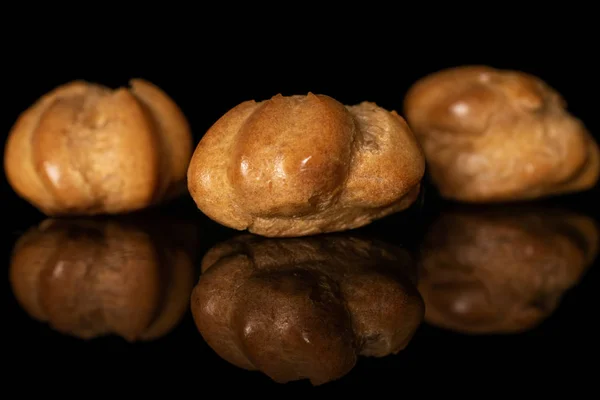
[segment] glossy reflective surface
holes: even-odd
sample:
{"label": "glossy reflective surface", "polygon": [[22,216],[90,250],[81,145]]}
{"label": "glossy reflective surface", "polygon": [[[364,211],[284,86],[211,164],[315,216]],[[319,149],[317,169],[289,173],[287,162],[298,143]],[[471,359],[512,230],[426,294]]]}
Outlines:
{"label": "glossy reflective surface", "polygon": [[397,353],[405,348],[423,319],[424,303],[416,288],[417,268],[409,252],[401,247],[346,234],[286,239],[268,239],[246,234],[218,244],[207,252],[202,262],[202,274],[192,296],[191,307],[195,322],[208,344],[227,361],[242,368],[262,371],[278,383],[285,383],[300,379],[308,379],[316,386],[345,376],[356,364],[358,356],[382,357]]}
{"label": "glossy reflective surface", "polygon": [[189,305],[189,298],[195,279],[193,259],[195,252],[196,228],[192,223],[157,217],[155,219],[125,218],[83,219],[47,219],[25,232],[18,240],[13,248],[9,272],[10,283],[17,301],[28,315],[61,333],[83,339],[91,339],[107,335],[117,335],[130,342],[154,340],[165,335],[179,323]]}
{"label": "glossy reflective surface", "polygon": [[195,210],[190,198],[149,212],[123,217],[51,220],[29,211],[26,219],[5,224],[9,302],[5,332],[16,356],[9,356],[14,369],[25,368],[55,380],[65,374],[95,384],[110,375],[136,385],[153,378],[168,382],[202,377],[203,385],[219,389],[221,380],[253,390],[301,388],[325,390],[392,384],[401,379],[415,391],[431,379],[456,381],[465,378],[492,381],[531,372],[573,380],[581,369],[571,367],[582,355],[596,350],[595,306],[599,231],[595,192],[522,205],[467,206],[441,201],[429,187],[414,207],[365,227],[344,233],[287,239],[266,238],[235,231],[216,224]]}
{"label": "glossy reflective surface", "polygon": [[534,329],[556,310],[564,293],[577,285],[597,256],[599,233],[597,224],[591,217],[568,209],[512,205],[480,207],[455,207],[442,213],[429,228],[421,246],[419,290],[424,297],[427,307],[427,323],[463,333],[474,334],[515,333]]}

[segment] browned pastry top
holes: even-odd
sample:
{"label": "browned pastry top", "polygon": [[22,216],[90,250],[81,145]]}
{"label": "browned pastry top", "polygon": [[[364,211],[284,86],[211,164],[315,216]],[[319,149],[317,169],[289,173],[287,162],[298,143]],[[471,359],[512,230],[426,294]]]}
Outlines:
{"label": "browned pastry top", "polygon": [[278,96],[262,102],[249,101],[241,103],[228,112],[211,127],[197,146],[188,170],[188,184],[190,192],[199,208],[211,218],[227,226],[267,236],[300,236],[324,232],[345,230],[361,226],[390,213],[408,207],[417,197],[425,165],[424,157],[418,144],[403,118],[372,103],[365,102],[355,106],[345,106],[326,95]]}
{"label": "browned pastry top", "polygon": [[184,240],[180,243],[174,239],[182,235],[193,241],[195,231],[189,225],[165,220],[157,224],[153,222],[85,219],[57,220],[48,219],[22,236],[14,247],[10,268],[10,281],[15,297],[26,312],[35,319],[46,322],[54,329],[62,333],[85,339],[111,334],[119,335],[129,341],[150,340],[163,336],[175,327],[189,306],[189,298],[194,282],[193,249]]}
{"label": "browned pastry top", "polygon": [[577,283],[586,269],[593,262],[598,250],[599,231],[594,219],[564,210],[523,207],[494,209],[455,210],[445,213],[434,223],[423,243],[419,281],[419,289],[425,301],[427,322],[445,328],[471,334],[520,332],[531,329],[546,319],[557,307],[564,292]]}
{"label": "browned pastry top", "polygon": [[468,66],[448,69],[428,76],[415,83],[406,95],[404,109],[409,124],[423,145],[433,181],[443,196],[463,201],[484,202],[529,199],[543,196],[587,189],[595,184],[600,174],[600,160],[598,147],[583,124],[566,110],[566,103],[557,91],[535,76],[518,71],[500,70],[484,66]]}
{"label": "browned pastry top", "polygon": [[202,262],[203,272],[192,294],[192,313],[199,331],[210,346],[224,359],[241,368],[261,371],[279,383],[306,378],[317,385],[339,378],[347,373],[355,364],[358,355],[379,357],[396,353],[406,347],[421,322],[424,312],[422,300],[416,289],[416,269],[407,250],[372,241],[349,237],[320,236],[300,239],[269,239],[248,235],[244,235],[216,246],[206,254]]}
{"label": "browned pastry top", "polygon": [[80,215],[107,214],[138,210],[183,193],[186,188],[186,172],[193,148],[192,136],[186,118],[176,104],[159,88],[143,80],[133,79],[129,88],[110,89],[101,85],[80,81],[74,81],[56,88],[42,97],[20,115],[10,133],[5,150],[4,168],[9,182],[17,193],[48,215]]}

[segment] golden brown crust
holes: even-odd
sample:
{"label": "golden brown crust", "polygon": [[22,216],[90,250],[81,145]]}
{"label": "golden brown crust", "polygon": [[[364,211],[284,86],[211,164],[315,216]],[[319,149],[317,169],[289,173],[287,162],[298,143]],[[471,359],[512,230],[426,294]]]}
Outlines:
{"label": "golden brown crust", "polygon": [[452,211],[443,213],[430,229],[423,243],[420,265],[419,290],[425,300],[426,310],[425,320],[430,324],[465,333],[476,334],[514,333],[532,329],[546,319],[557,307],[564,293],[579,282],[587,267],[591,265],[597,255],[599,235],[598,226],[592,218],[563,210],[523,207],[503,207]]}
{"label": "golden brown crust", "polygon": [[268,239],[251,235],[243,235],[220,244],[208,251],[202,261],[202,274],[192,294],[191,307],[196,326],[206,341],[222,358],[241,368],[261,371],[279,383],[308,378],[315,386],[341,377],[354,367],[358,355],[378,357],[397,353],[406,347],[420,324],[424,313],[422,300],[416,288],[416,269],[411,256],[406,250],[375,241],[349,237],[324,236],[288,239]]}
{"label": "golden brown crust", "polygon": [[468,66],[444,70],[421,79],[411,87],[405,98],[404,111],[409,124],[423,145],[432,180],[444,197],[467,202],[487,202],[523,200],[589,189],[595,185],[600,175],[600,150],[583,123],[567,112],[564,99],[541,79],[522,72],[496,69],[484,66]]}
{"label": "golden brown crust", "polygon": [[49,325],[59,332],[85,339],[111,334],[119,335],[129,341],[150,340],[163,336],[175,327],[189,306],[189,298],[194,282],[193,252],[173,240],[180,235],[190,236],[195,232],[185,226],[171,221],[99,220],[84,219],[62,220],[48,219],[24,234],[14,246],[9,270],[10,282],[17,301],[30,316]]}
{"label": "golden brown crust", "polygon": [[402,118],[394,112],[389,112],[372,103],[365,102],[355,106],[345,106],[328,96],[309,94],[305,96],[276,96],[263,102],[247,101],[231,109],[210,128],[197,146],[188,170],[188,188],[199,209],[219,223],[240,230],[247,230],[265,236],[299,236],[350,229],[362,226],[391,213],[407,208],[417,197],[425,166],[424,157],[418,143]]}
{"label": "golden brown crust", "polygon": [[161,158],[163,162],[161,172],[163,179],[160,195],[169,198],[177,196],[187,191],[186,179],[187,169],[193,150],[190,129],[187,119],[177,104],[155,85],[140,79],[132,79],[130,83],[131,87],[130,91],[143,106],[147,108],[157,127],[157,133],[159,133]]}
{"label": "golden brown crust", "polygon": [[187,121],[175,103],[157,87],[142,80],[132,80],[132,89],[122,88],[111,90],[98,84],[76,81],[58,87],[42,97],[20,115],[10,132],[6,145],[4,166],[7,178],[16,193],[48,215],[87,215],[121,213],[142,209],[180,193],[185,186],[187,164],[192,154],[192,137]]}

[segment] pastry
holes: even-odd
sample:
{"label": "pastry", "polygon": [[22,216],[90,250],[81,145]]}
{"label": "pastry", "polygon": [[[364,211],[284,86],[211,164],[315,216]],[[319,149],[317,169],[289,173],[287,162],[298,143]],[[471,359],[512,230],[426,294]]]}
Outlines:
{"label": "pastry", "polygon": [[188,188],[199,209],[210,218],[228,227],[270,237],[292,237],[347,230],[360,227],[385,216],[408,208],[418,196],[425,163],[421,148],[403,118],[368,101],[354,106],[345,106],[330,96],[310,94],[286,96],[277,95],[268,100],[243,102],[226,113],[208,130],[195,149],[188,171]]}
{"label": "pastry", "polygon": [[484,203],[528,200],[590,189],[597,183],[600,172],[600,155],[598,146],[582,122],[567,111],[565,102],[559,93],[537,77],[519,71],[501,70],[485,66],[466,66],[444,70],[421,79],[410,88],[405,98],[404,113],[411,128],[423,146],[428,165],[428,175],[443,197],[463,202]]}
{"label": "pastry", "polygon": [[276,239],[250,235],[243,235],[212,247],[202,260],[202,273],[192,295],[191,308],[196,325],[206,342],[225,360],[241,368],[261,371],[279,384],[308,378],[313,385],[320,385],[342,377],[353,368],[359,356],[381,357],[397,353],[406,347],[422,320],[424,312],[422,300],[416,288],[416,269],[411,255],[404,249],[376,241],[350,237],[325,235],[307,238]]}
{"label": "pastry", "polygon": [[8,181],[16,193],[48,216],[86,216],[100,214],[116,214],[140,210],[186,193],[186,172],[193,149],[193,140],[187,120],[177,105],[159,88],[144,80],[133,79],[129,88],[110,89],[101,85],[82,81],[74,81],[60,86],[43,96],[20,115],[11,130],[5,148],[4,168]]}

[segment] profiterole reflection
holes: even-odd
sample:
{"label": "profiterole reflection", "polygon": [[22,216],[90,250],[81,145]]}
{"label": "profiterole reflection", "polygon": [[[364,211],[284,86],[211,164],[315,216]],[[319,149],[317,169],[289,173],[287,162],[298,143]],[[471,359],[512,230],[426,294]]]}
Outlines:
{"label": "profiterole reflection", "polygon": [[48,219],[25,233],[15,244],[10,265],[10,280],[15,297],[24,310],[35,319],[46,322],[56,331],[84,339],[108,335],[118,335],[131,342],[153,340],[165,335],[177,325],[189,307],[189,297],[194,284],[194,267],[196,226],[164,218],[123,218],[61,220]]}
{"label": "profiterole reflection", "polygon": [[432,225],[423,242],[420,261],[419,290],[425,301],[426,309],[425,321],[432,325],[467,334],[502,334],[523,332],[534,328],[546,319],[557,307],[564,293],[578,282],[597,254],[598,246],[598,227],[592,218],[563,209],[522,206],[501,206],[458,208],[444,212]]}
{"label": "profiterole reflection", "polygon": [[242,235],[213,247],[202,259],[202,274],[192,294],[191,309],[197,328],[207,343],[224,359],[241,368],[261,371],[279,384],[307,378],[315,386],[343,377],[353,368],[359,355],[377,357],[395,354],[406,347],[423,319],[424,305],[416,287],[416,265],[408,251],[384,243],[347,236],[320,236],[290,239],[272,239],[249,235]]}

